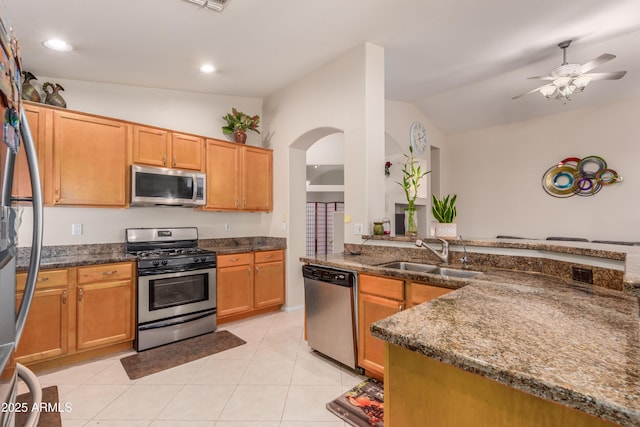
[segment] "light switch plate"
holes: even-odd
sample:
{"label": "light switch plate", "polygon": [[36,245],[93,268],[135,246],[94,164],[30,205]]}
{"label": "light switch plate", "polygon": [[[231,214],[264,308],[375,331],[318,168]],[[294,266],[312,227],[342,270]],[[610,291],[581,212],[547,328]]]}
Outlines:
{"label": "light switch plate", "polygon": [[361,235],[363,234],[363,225],[361,224],[354,224],[354,234]]}
{"label": "light switch plate", "polygon": [[229,223],[225,223],[224,226],[225,231],[230,231],[231,229],[231,224]]}

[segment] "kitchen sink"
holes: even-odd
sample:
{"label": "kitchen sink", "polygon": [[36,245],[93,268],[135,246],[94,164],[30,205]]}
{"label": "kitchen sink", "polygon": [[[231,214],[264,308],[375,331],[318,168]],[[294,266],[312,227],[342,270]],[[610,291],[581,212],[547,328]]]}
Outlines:
{"label": "kitchen sink", "polygon": [[470,278],[482,273],[476,271],[456,269],[449,268],[443,267],[439,267],[434,270],[428,272],[436,274],[447,277],[466,278]]}
{"label": "kitchen sink", "polygon": [[377,266],[382,267],[409,271],[420,272],[425,272],[430,273],[439,268],[434,265],[416,263],[408,262],[391,262],[383,264]]}
{"label": "kitchen sink", "polygon": [[378,265],[380,267],[417,272],[435,274],[445,277],[464,278],[470,278],[482,273],[476,271],[457,269],[445,267],[439,267],[434,265],[409,262],[391,262]]}

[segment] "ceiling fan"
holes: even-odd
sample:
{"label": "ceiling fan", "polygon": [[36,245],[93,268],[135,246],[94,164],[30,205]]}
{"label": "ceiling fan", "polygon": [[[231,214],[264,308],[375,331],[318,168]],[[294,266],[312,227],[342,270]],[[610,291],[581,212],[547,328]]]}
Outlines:
{"label": "ceiling fan", "polygon": [[566,50],[570,45],[572,41],[568,40],[557,44],[563,51],[563,63],[551,71],[549,76],[539,76],[529,77],[528,79],[546,80],[551,82],[525,93],[523,93],[512,98],[515,99],[534,93],[539,92],[548,99],[569,99],[572,94],[583,91],[586,86],[592,81],[603,80],[614,80],[621,79],[626,73],[626,71],[590,73],[590,71],[617,57],[611,54],[603,54],[592,60],[582,65],[578,64],[568,64],[566,58]]}

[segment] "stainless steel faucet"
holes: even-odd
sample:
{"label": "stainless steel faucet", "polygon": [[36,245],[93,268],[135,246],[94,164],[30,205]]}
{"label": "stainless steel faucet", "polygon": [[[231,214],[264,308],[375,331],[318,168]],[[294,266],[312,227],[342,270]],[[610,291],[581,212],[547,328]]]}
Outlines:
{"label": "stainless steel faucet", "polygon": [[463,266],[463,268],[466,268],[468,264],[468,257],[466,247],[463,239],[461,235],[459,235],[458,238],[460,241],[463,247],[463,256],[460,260]]}
{"label": "stainless steel faucet", "polygon": [[449,242],[441,238],[438,238],[442,245],[442,250],[438,251],[434,249],[425,242],[419,239],[415,241],[415,245],[419,247],[423,247],[430,250],[433,253],[443,262],[448,264],[449,252]]}

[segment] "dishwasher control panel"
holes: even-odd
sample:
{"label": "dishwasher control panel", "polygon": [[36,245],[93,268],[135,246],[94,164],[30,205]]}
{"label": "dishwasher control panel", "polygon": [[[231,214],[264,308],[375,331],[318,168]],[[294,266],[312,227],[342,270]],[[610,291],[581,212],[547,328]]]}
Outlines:
{"label": "dishwasher control panel", "polygon": [[313,279],[338,285],[351,287],[353,286],[355,277],[353,273],[339,270],[334,270],[329,268],[306,265],[303,268],[303,277]]}

